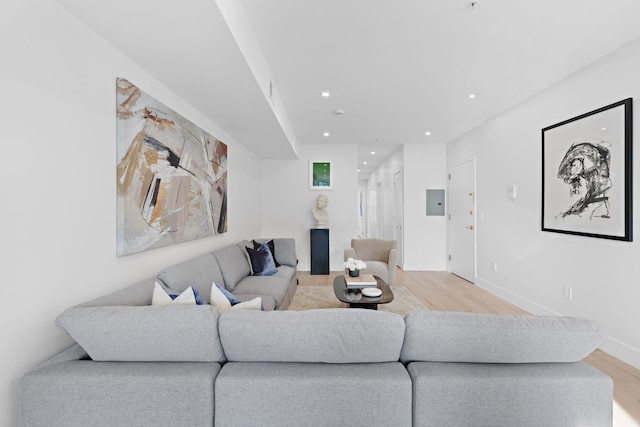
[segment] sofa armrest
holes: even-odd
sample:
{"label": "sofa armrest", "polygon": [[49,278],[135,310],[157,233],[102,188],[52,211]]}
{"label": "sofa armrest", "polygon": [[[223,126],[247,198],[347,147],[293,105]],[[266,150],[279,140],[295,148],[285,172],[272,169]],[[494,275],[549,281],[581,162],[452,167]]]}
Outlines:
{"label": "sofa armrest", "polygon": [[396,276],[397,254],[397,249],[392,249],[389,251],[388,268],[388,284],[391,285],[395,284]]}

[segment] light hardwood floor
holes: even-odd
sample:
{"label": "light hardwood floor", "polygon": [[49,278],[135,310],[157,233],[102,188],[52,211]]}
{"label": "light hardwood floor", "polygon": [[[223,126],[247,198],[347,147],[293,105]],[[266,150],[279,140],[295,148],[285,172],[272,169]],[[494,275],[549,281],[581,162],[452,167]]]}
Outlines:
{"label": "light hardwood floor", "polygon": [[[407,287],[429,310],[448,311],[459,311],[481,313],[496,313],[515,314],[527,312],[506,301],[501,299],[469,282],[447,272],[407,272],[397,269],[397,285]],[[613,426],[618,427],[635,427],[640,426],[640,370],[639,370],[600,350],[596,350],[584,361],[610,376],[614,382],[614,419]],[[312,286],[332,286],[334,276],[343,272],[335,272],[329,275],[311,275],[307,272],[298,272],[299,285]]]}

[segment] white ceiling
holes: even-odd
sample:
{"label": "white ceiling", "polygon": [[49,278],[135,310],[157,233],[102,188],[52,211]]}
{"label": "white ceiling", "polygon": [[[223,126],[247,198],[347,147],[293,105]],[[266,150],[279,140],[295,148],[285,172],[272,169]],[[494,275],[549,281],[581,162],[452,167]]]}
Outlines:
{"label": "white ceiling", "polygon": [[[505,0],[479,0],[474,9],[465,0],[238,0],[242,5],[295,134],[295,144],[358,144],[359,148],[362,176],[366,176],[377,164],[404,143],[447,142],[640,36],[640,0],[545,0],[531,1]],[[264,158],[292,158],[295,153],[213,0],[114,0],[107,2],[87,2],[83,0],[57,0],[60,4],[238,140]],[[329,99],[320,96],[324,90],[331,92]],[[345,110],[342,116],[332,114],[337,109]]]}

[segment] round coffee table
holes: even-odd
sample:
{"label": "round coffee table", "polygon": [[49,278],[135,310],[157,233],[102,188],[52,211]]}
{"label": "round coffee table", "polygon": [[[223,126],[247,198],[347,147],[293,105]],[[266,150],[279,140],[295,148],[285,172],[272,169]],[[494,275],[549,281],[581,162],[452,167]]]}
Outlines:
{"label": "round coffee table", "polygon": [[376,287],[382,291],[381,295],[377,297],[367,297],[362,294],[360,289],[347,289],[346,283],[344,275],[339,275],[334,278],[333,286],[334,292],[337,299],[348,304],[350,308],[361,308],[377,310],[379,304],[385,304],[393,301],[394,297],[392,290],[386,282],[377,276],[374,276],[377,283]]}

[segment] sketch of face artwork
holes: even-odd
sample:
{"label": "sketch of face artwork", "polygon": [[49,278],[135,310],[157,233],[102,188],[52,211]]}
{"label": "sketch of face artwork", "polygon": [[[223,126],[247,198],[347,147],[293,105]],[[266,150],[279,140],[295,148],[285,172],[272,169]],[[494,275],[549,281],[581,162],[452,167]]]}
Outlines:
{"label": "sketch of face artwork", "polygon": [[590,211],[589,219],[595,217],[610,218],[608,192],[612,186],[610,175],[611,156],[609,148],[612,145],[605,141],[583,141],[572,144],[559,165],[557,177],[570,185],[570,197],[580,197],[576,202],[558,216],[562,218],[572,215],[580,216]]}

